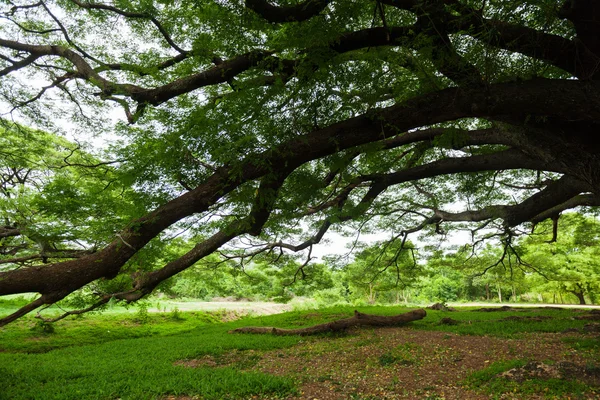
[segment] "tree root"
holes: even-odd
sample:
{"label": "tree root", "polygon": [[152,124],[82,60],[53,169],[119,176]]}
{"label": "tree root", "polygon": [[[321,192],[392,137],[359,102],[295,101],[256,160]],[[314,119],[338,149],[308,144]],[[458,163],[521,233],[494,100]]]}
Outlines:
{"label": "tree root", "polygon": [[361,326],[375,326],[379,327],[404,325],[409,322],[422,319],[427,315],[425,309],[418,309],[409,312],[393,316],[382,316],[366,314],[354,311],[354,316],[349,318],[341,319],[326,323],[304,328],[294,329],[286,329],[271,327],[245,327],[234,329],[228,333],[247,333],[262,334],[285,335],[299,335],[304,336],[330,332],[340,332],[352,327]]}

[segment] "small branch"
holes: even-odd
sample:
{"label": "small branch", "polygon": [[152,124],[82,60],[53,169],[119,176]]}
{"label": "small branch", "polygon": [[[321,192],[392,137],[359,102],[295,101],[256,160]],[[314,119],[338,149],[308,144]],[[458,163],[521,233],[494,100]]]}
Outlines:
{"label": "small branch", "polygon": [[157,19],[146,13],[138,13],[125,11],[113,6],[99,3],[87,2],[76,0],[70,0],[74,3],[84,9],[92,9],[110,11],[128,18],[143,19],[147,19],[151,21],[159,31],[169,45],[178,52],[183,55],[189,54],[189,51],[184,50],[175,43],[167,31]]}
{"label": "small branch", "polygon": [[44,297],[45,296],[41,296],[41,297],[21,308],[12,314],[0,319],[0,327],[4,326],[13,321],[21,317],[43,305],[46,304]]}
{"label": "small branch", "polygon": [[86,308],[77,310],[68,311],[54,318],[45,318],[40,315],[41,311],[37,313],[36,317],[44,322],[51,323],[56,322],[65,318],[71,315],[78,315],[90,312],[96,309],[109,302],[116,295],[104,295],[100,301]]}

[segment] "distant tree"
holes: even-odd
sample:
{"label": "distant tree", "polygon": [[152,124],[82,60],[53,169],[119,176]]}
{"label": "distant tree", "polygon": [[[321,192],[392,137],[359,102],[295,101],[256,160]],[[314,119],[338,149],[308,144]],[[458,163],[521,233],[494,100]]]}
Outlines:
{"label": "distant tree", "polygon": [[436,301],[443,302],[454,301],[465,296],[466,289],[465,284],[466,275],[463,271],[464,267],[463,263],[464,259],[460,253],[448,253],[438,250],[429,255],[424,271],[424,276],[420,279],[419,286],[419,295],[421,299],[428,301]]}
{"label": "distant tree", "polygon": [[535,229],[534,234],[523,240],[522,245],[524,249],[523,259],[545,278],[545,288],[549,291],[557,291],[574,295],[580,304],[586,304],[586,297],[595,304],[600,294],[600,223],[595,217],[587,217],[578,213],[566,213],[555,219],[554,223],[550,221],[539,224]]}
{"label": "distant tree", "polygon": [[406,296],[405,291],[417,285],[419,276],[423,273],[422,266],[417,263],[415,249],[412,243],[396,240],[389,242],[381,242],[373,244],[359,252],[352,263],[346,266],[342,272],[343,279],[347,284],[352,297],[365,299],[370,303],[375,303],[378,299],[388,302],[397,302]]}

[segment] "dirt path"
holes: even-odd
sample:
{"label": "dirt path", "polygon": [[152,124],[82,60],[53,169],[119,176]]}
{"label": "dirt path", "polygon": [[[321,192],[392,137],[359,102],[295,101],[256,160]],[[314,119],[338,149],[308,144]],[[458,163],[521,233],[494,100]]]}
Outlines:
{"label": "dirt path", "polygon": [[[190,302],[166,301],[161,303],[161,308],[166,308],[167,312],[176,308],[182,311],[217,311],[221,310],[241,312],[256,315],[267,315],[281,313],[292,310],[291,306],[285,304],[270,302],[250,302],[236,301]],[[151,312],[165,311],[164,310],[153,307],[147,310]]]}
{"label": "dirt path", "polygon": [[[255,315],[268,315],[286,312],[292,310],[292,306],[286,304],[270,302],[230,301],[217,301],[207,302],[197,301],[193,302],[173,301],[170,300],[161,302],[162,311],[155,307],[150,307],[147,311],[154,312],[164,311],[164,307],[168,311],[172,310],[176,308],[182,311],[214,311],[223,310],[254,314]],[[584,306],[572,304],[550,304],[528,303],[497,303],[471,302],[469,303],[449,303],[448,305],[454,307],[499,307],[503,306],[518,307],[532,307],[530,308],[545,307],[575,308],[586,309],[600,309],[600,306],[594,305],[588,305]]]}
{"label": "dirt path", "polygon": [[481,302],[471,302],[465,303],[453,302],[449,302],[448,305],[454,307],[499,307],[506,306],[518,308],[522,307],[525,308],[541,308],[545,307],[554,308],[585,309],[600,309],[600,305],[589,305],[567,304],[559,304],[537,303],[503,303]]}

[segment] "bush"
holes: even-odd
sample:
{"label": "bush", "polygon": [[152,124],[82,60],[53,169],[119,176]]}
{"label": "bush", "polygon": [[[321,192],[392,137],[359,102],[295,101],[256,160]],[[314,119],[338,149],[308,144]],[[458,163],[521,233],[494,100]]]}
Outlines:
{"label": "bush", "polygon": [[426,281],[419,297],[426,301],[438,301],[444,303],[457,300],[461,291],[461,283],[444,276],[438,276]]}
{"label": "bush", "polygon": [[314,293],[313,298],[317,304],[317,305],[321,307],[325,306],[329,306],[341,303],[346,303],[344,296],[341,293],[339,288],[329,288],[331,289],[326,289],[318,291]]}
{"label": "bush", "polygon": [[54,325],[50,322],[49,322],[42,320],[38,320],[35,324],[31,329],[31,331],[41,334],[45,334],[45,335],[54,333],[55,332]]}

